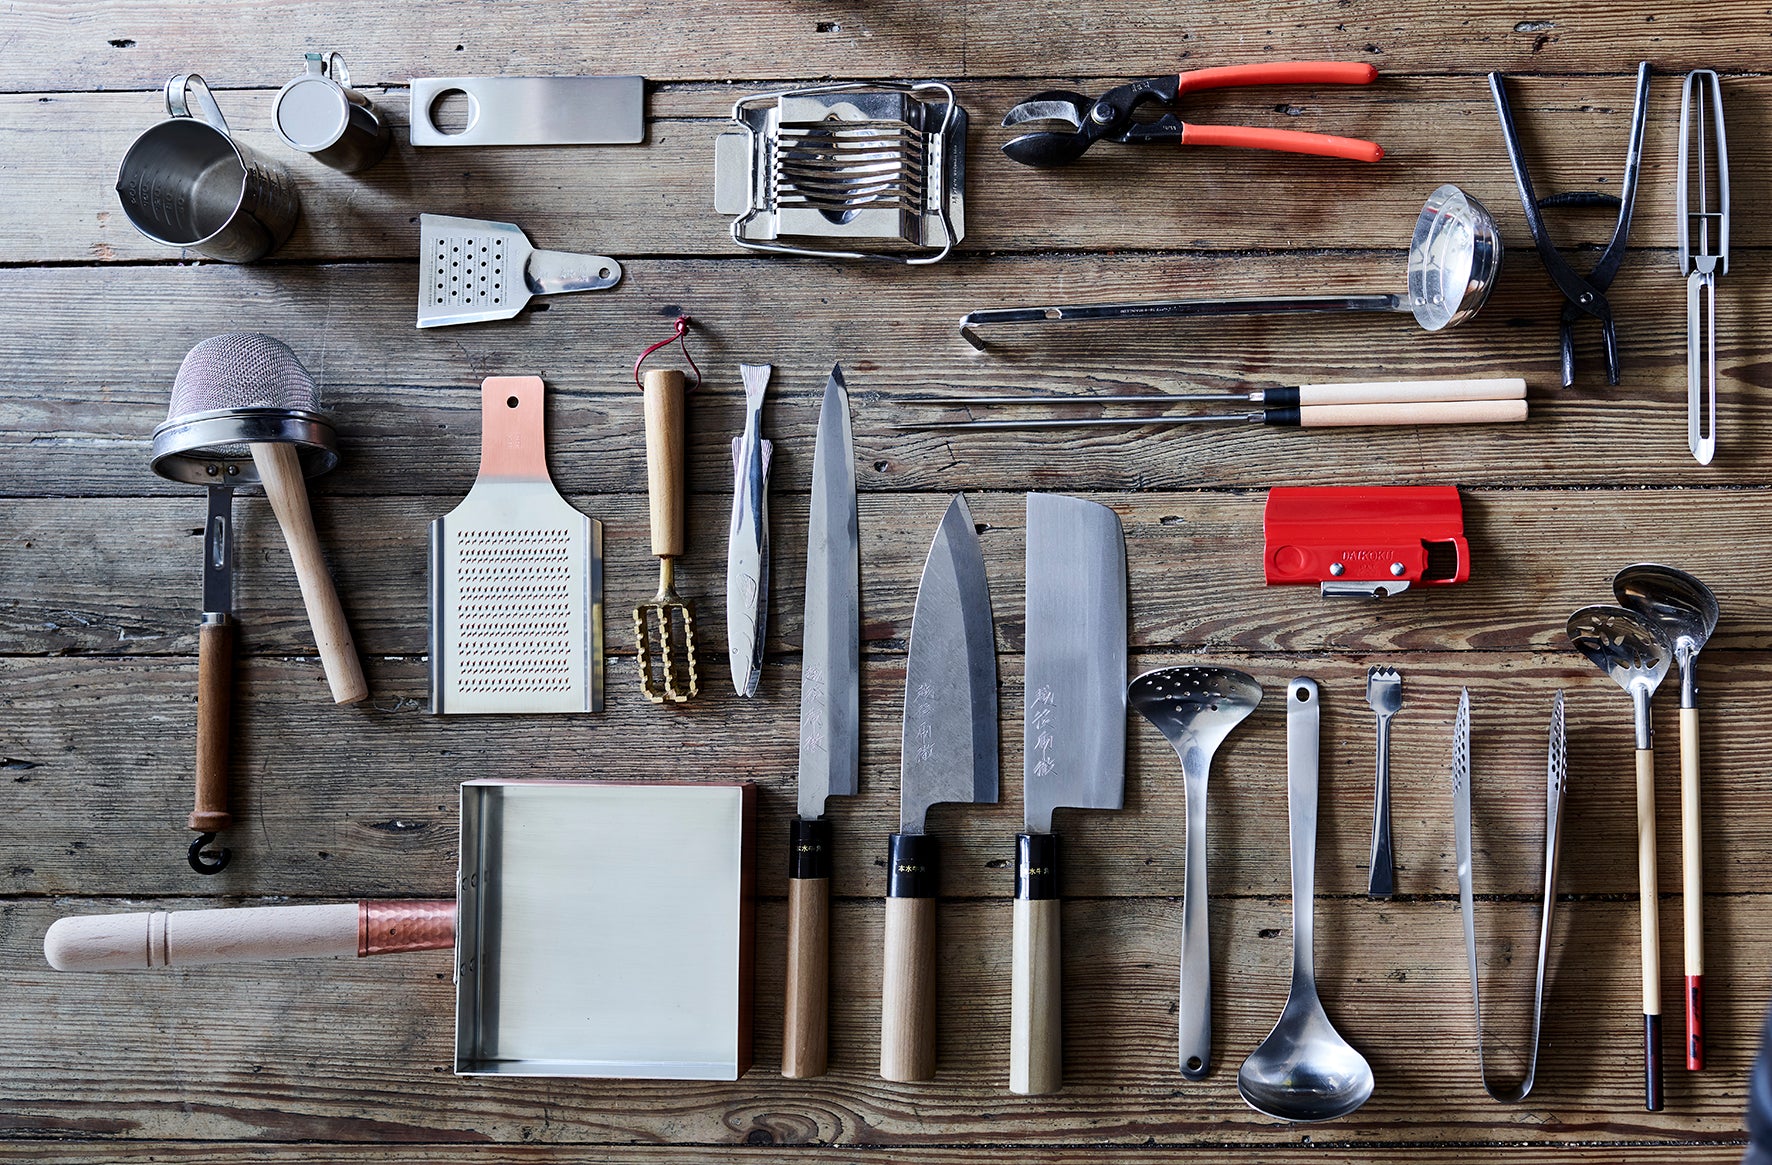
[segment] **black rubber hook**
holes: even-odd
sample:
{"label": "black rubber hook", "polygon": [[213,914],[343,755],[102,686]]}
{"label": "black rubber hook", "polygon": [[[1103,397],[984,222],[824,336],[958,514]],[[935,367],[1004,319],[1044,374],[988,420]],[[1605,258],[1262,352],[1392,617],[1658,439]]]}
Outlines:
{"label": "black rubber hook", "polygon": [[188,848],[187,859],[190,866],[196,873],[203,875],[214,875],[225,869],[231,860],[232,852],[230,848],[222,847],[212,860],[203,852],[204,848],[214,841],[218,835],[214,832],[205,832],[198,835]]}

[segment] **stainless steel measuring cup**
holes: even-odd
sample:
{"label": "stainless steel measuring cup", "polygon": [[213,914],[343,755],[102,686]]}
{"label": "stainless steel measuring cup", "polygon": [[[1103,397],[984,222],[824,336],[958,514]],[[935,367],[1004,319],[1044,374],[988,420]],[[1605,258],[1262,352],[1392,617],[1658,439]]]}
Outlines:
{"label": "stainless steel measuring cup", "polygon": [[177,74],[168,81],[165,91],[168,119],[148,129],[132,143],[119,168],[116,188],[124,211],[137,230],[154,241],[227,262],[246,263],[266,256],[288,239],[299,216],[300,202],[294,182],[287,169],[234,140],[206,83],[196,74]]}
{"label": "stainless steel measuring cup", "polygon": [[279,138],[292,148],[309,154],[325,165],[348,174],[364,170],[382,159],[392,140],[388,122],[375,111],[369,99],[350,87],[350,76],[340,53],[305,53],[306,70],[286,84],[276,97],[273,109],[273,123]]}

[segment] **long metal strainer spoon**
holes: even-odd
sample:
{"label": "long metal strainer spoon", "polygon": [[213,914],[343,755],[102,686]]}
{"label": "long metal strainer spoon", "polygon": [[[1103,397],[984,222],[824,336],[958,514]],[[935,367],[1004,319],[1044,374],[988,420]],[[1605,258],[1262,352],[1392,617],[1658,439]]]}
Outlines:
{"label": "long metal strainer spoon", "polygon": [[987,325],[1162,318],[1297,313],[1371,312],[1412,314],[1423,330],[1433,332],[1458,324],[1476,313],[1487,299],[1500,270],[1504,250],[1498,227],[1483,205],[1454,184],[1444,184],[1432,192],[1418,216],[1410,243],[1405,294],[1339,295],[1295,295],[990,309],[970,312],[960,320],[960,334],[974,349],[987,350],[976,329]]}
{"label": "long metal strainer spoon", "polygon": [[1693,575],[1661,564],[1640,563],[1625,567],[1614,578],[1613,587],[1620,604],[1660,630],[1671,643],[1680,675],[1682,887],[1684,926],[1684,963],[1686,994],[1686,1067],[1692,1071],[1704,1067],[1702,1011],[1703,943],[1702,904],[1703,845],[1700,808],[1700,747],[1696,671],[1697,657],[1716,628],[1720,610],[1713,592]]}
{"label": "long metal strainer spoon", "polygon": [[1243,672],[1221,667],[1169,667],[1142,673],[1128,687],[1128,702],[1158,728],[1178,753],[1183,769],[1186,798],[1185,892],[1182,924],[1179,1011],[1179,1054],[1181,1075],[1190,1080],[1204,1079],[1211,1064],[1211,982],[1206,855],[1206,796],[1211,757],[1233,728],[1253,712],[1263,696],[1259,683]]}
{"label": "long metal strainer spoon", "polygon": [[1373,1093],[1375,1081],[1369,1062],[1334,1030],[1322,1006],[1314,978],[1314,880],[1319,774],[1319,692],[1315,681],[1301,677],[1290,682],[1287,693],[1288,793],[1293,900],[1293,965],[1291,987],[1282,1015],[1269,1035],[1246,1059],[1238,1074],[1238,1092],[1249,1106],[1269,1117],[1296,1122],[1314,1122],[1346,1116],[1361,1107]]}
{"label": "long metal strainer spoon", "polygon": [[1591,606],[1575,611],[1568,620],[1567,632],[1574,646],[1632,696],[1635,726],[1639,875],[1645,1053],[1645,1108],[1657,1112],[1663,1105],[1663,1082],[1661,1066],[1661,1015],[1655,812],[1655,780],[1650,699],[1668,671],[1674,650],[1659,630],[1623,607]]}

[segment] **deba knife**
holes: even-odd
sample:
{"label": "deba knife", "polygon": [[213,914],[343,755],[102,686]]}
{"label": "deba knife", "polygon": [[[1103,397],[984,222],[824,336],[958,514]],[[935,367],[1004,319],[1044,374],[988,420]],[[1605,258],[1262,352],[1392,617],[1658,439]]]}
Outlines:
{"label": "deba knife", "polygon": [[935,899],[939,881],[937,840],[924,834],[927,811],[932,805],[947,802],[989,803],[998,799],[997,677],[991,610],[980,541],[964,498],[956,495],[941,521],[920,580],[909,642],[901,756],[901,825],[889,842],[882,1003],[881,1076],[890,1081],[920,1081],[932,1078],[935,1070]]}
{"label": "deba knife", "polygon": [[857,500],[848,400],[840,366],[835,366],[825,388],[814,450],[808,543],[802,661],[798,814],[791,824],[788,895],[788,941],[782,1072],[789,1078],[817,1077],[826,1071],[828,1046],[828,913],[832,828],[824,816],[827,797],[857,793],[859,764],[859,566]]}
{"label": "deba knife", "polygon": [[1024,777],[1025,831],[1018,836],[1013,929],[1010,1091],[1034,1096],[1057,1091],[1062,1078],[1061,968],[1057,838],[1052,829],[1053,811],[1059,807],[1118,809],[1123,805],[1127,635],[1127,583],[1123,534],[1118,516],[1104,505],[1061,495],[1027,495],[1026,555],[1026,668],[1024,690]]}

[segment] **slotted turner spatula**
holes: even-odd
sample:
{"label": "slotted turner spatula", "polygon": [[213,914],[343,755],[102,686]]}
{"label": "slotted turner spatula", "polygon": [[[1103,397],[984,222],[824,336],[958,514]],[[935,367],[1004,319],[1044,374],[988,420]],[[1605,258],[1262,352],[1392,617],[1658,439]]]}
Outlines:
{"label": "slotted turner spatula", "polygon": [[459,507],[431,524],[430,633],[431,711],[436,714],[595,712],[603,709],[602,526],[569,505],[553,485],[546,466],[542,379],[531,377],[489,377],[482,384],[482,450],[478,478]]}
{"label": "slotted turner spatula", "polygon": [[421,214],[420,281],[417,326],[423,328],[505,319],[516,316],[534,295],[608,289],[622,280],[622,266],[611,257],[533,248],[523,231],[512,223]]}

